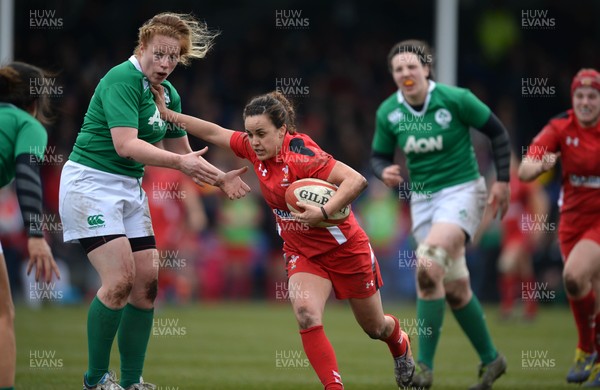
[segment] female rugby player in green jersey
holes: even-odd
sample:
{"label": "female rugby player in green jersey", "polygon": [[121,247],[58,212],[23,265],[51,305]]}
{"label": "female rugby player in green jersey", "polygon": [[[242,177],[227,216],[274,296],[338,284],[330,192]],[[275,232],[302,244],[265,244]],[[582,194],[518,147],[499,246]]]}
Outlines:
{"label": "female rugby player in green jersey", "polygon": [[[37,222],[42,220],[42,188],[39,167],[47,142],[47,132],[41,123],[48,123],[49,105],[48,95],[35,95],[30,93],[30,81],[43,79],[46,72],[36,67],[22,62],[14,62],[0,68],[0,188],[5,186],[15,179],[17,195],[28,236],[27,246],[30,257],[27,272],[36,267],[36,282],[41,278],[48,284],[52,279],[52,274],[59,278],[60,274],[49,247]],[[0,242],[0,390],[14,389],[14,383],[16,364],[16,347],[14,327],[14,310],[5,260]]]}
{"label": "female rugby player in green jersey", "polygon": [[[79,242],[87,253],[90,261],[100,276],[102,284],[89,309],[87,326],[88,338],[88,369],[84,376],[84,389],[115,390],[155,389],[154,385],[143,382],[141,377],[148,342],[153,323],[154,301],[157,294],[158,258],[147,198],[140,185],[145,165],[161,166],[180,170],[197,181],[217,185],[232,199],[244,196],[250,188],[238,177],[245,169],[223,173],[200,157],[206,151],[192,152],[185,131],[162,120],[149,86],[161,84],[165,87],[165,97],[170,107],[177,111],[181,110],[180,96],[166,79],[179,63],[187,65],[191,59],[204,57],[211,46],[214,36],[205,26],[188,15],[162,13],[151,18],[139,29],[138,44],[132,56],[126,61],[112,68],[100,81],[93,95],[71,155],[62,172],[59,207],[64,229],[64,242]],[[121,364],[121,381],[118,385],[114,373],[108,371],[111,346],[117,332]]]}
{"label": "female rugby player in green jersey", "polygon": [[371,165],[376,175],[389,187],[402,189],[400,167],[392,161],[397,146],[405,153],[411,183],[403,187],[411,191],[412,232],[417,242],[417,314],[419,323],[426,331],[420,332],[417,370],[413,378],[413,386],[430,388],[433,381],[433,362],[447,301],[460,325],[475,348],[481,360],[479,383],[472,389],[487,389],[506,370],[506,360],[496,349],[490,337],[481,306],[470,288],[469,275],[465,258],[465,245],[474,235],[481,220],[486,204],[486,188],[484,180],[480,175],[469,131],[472,126],[490,138],[497,172],[497,181],[492,185],[488,202],[493,215],[504,215],[508,207],[510,147],[506,130],[489,108],[468,90],[437,83],[432,78],[432,54],[426,42],[415,40],[408,40],[395,44],[388,56],[388,67],[399,90],[381,104],[376,115],[376,128],[372,145]]}

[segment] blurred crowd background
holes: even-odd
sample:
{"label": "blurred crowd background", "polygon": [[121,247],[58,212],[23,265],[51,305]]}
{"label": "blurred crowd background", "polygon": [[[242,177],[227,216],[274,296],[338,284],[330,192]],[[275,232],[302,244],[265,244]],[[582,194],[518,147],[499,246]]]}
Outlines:
{"label": "blurred crowd background", "polygon": [[[387,189],[371,174],[368,163],[376,109],[395,89],[385,61],[392,44],[407,38],[425,39],[434,46],[434,0],[423,1],[240,1],[205,0],[201,2],[173,0],[168,2],[55,0],[15,2],[15,58],[54,71],[57,87],[52,98],[57,120],[49,127],[48,157],[42,169],[48,236],[63,273],[61,303],[79,302],[94,296],[99,282],[79,245],[63,244],[58,209],[59,174],[69,155],[95,87],[106,71],[129,58],[136,44],[137,30],[149,17],[161,11],[191,12],[221,33],[207,58],[177,69],[169,78],[182,96],[183,111],[232,129],[242,129],[242,108],[252,96],[296,83],[291,96],[297,108],[299,130],[309,134],[327,151],[368,177],[370,186],[354,205],[354,211],[370,236],[384,276],[383,299],[414,300],[414,267],[409,266],[414,245],[410,236],[410,216],[405,192]],[[572,76],[582,67],[600,68],[598,45],[600,41],[600,1],[490,1],[460,0],[457,85],[469,88],[495,112],[509,130],[515,155],[520,159],[530,141],[549,119],[570,107],[569,87]],[[240,201],[229,201],[215,188],[200,188],[176,171],[148,167],[143,184],[150,200],[161,265],[160,300],[177,303],[226,299],[278,299],[277,289],[285,279],[281,242],[274,229],[274,219],[261,197],[253,172],[243,177],[255,191]],[[29,279],[23,278],[27,244],[14,192],[10,188],[0,191],[0,232],[16,300],[30,303],[27,297]],[[483,301],[498,301],[497,262],[504,232],[501,223],[494,221],[467,253],[473,287]],[[556,227],[536,232],[532,249],[536,278],[557,295],[550,303],[562,302],[561,261],[556,240]],[[488,139],[474,132],[473,138],[482,173],[489,181],[495,178]],[[541,183],[551,202],[547,222],[557,222],[558,172],[543,177]],[[224,170],[239,167],[246,163],[213,146],[206,158]],[[534,79],[546,84],[545,92],[526,94],[522,87]],[[54,26],[40,26],[31,20],[47,9],[46,18],[55,20]],[[193,148],[205,146],[200,140],[192,139]],[[531,25],[531,18],[544,21]],[[434,61],[434,69],[445,65]]]}

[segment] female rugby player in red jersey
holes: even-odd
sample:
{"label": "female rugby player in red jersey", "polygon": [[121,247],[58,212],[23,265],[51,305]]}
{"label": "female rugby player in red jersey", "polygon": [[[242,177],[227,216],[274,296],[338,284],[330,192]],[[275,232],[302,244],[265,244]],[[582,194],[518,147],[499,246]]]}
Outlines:
{"label": "female rugby player in red jersey", "polygon": [[565,264],[563,274],[564,283],[576,324],[579,338],[574,364],[567,375],[567,382],[582,382],[588,380],[584,387],[600,387],[600,364],[596,363],[597,353],[600,348],[598,334],[600,323],[595,290],[598,291],[600,273],[600,195],[600,73],[593,69],[582,69],[574,77],[571,85],[572,109],[551,120],[534,139],[529,147],[527,155],[519,167],[519,176],[521,180],[528,181],[532,180],[555,165],[559,156],[562,160],[562,193],[559,201],[560,211],[559,239],[560,247]]}
{"label": "female rugby player in red jersey", "polygon": [[[382,282],[377,261],[371,249],[368,238],[351,213],[348,219],[336,226],[320,228],[314,226],[353,201],[367,187],[367,181],[362,175],[325,152],[307,135],[296,132],[294,121],[295,114],[292,105],[281,93],[273,92],[253,98],[244,109],[245,132],[228,130],[210,122],[168,110],[165,103],[161,86],[154,93],[161,115],[166,121],[178,124],[192,134],[218,146],[229,148],[239,157],[251,161],[258,176],[263,197],[275,214],[278,231],[283,240],[290,300],[298,323],[304,351],[326,390],[343,388],[334,351],[324,332],[322,322],[324,307],[332,289],[338,299],[348,299],[358,323],[371,338],[386,342],[394,358],[396,382],[402,388],[411,382],[414,366],[408,337],[400,328],[398,318],[384,313],[379,292]],[[334,196],[321,208],[299,203],[304,212],[291,214],[285,200],[285,191],[292,182],[304,178],[315,178],[327,181],[339,187]]]}

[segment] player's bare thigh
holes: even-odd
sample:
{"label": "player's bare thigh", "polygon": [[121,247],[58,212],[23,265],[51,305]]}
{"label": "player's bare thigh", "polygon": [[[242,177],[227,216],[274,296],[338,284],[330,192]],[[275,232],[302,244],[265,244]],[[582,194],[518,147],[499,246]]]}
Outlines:
{"label": "player's bare thigh", "polygon": [[502,273],[510,274],[527,275],[532,268],[530,255],[528,250],[522,241],[511,241],[503,249],[498,260],[498,270]]}
{"label": "player's bare thigh", "polygon": [[289,297],[300,329],[307,329],[314,326],[322,325],[322,321],[325,304],[332,290],[332,285],[331,281],[322,277],[305,272],[298,272],[289,277],[288,286]]}
{"label": "player's bare thigh", "polygon": [[135,264],[129,240],[123,236],[110,241],[104,244],[88,253],[88,257],[91,263],[100,276],[102,285],[97,294],[100,299],[107,307],[115,309],[125,306],[132,288],[135,276]]}
{"label": "player's bare thigh", "polygon": [[573,247],[565,264],[563,272],[563,278],[566,290],[569,297],[577,299],[587,295],[592,287],[592,281],[600,277],[600,244],[592,240],[586,239],[582,239]]}
{"label": "player's bare thigh", "polygon": [[464,249],[464,245],[466,237],[464,232],[461,227],[452,223],[440,222],[433,223],[430,231],[424,242],[429,245],[441,247],[445,250],[451,259],[454,259],[459,257]]}

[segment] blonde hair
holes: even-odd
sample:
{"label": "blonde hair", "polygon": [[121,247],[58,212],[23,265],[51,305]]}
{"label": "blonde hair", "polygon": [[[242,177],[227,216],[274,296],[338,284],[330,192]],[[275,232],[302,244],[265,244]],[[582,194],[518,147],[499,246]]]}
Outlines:
{"label": "blonde hair", "polygon": [[134,51],[134,55],[139,55],[142,44],[147,45],[150,40],[156,35],[162,35],[177,39],[180,43],[181,48],[179,62],[183,65],[189,65],[191,59],[195,59],[204,58],[213,45],[214,38],[220,34],[220,32],[210,31],[205,23],[199,22],[196,18],[189,14],[182,14],[166,12],[156,15],[144,23],[139,29],[137,46]]}

